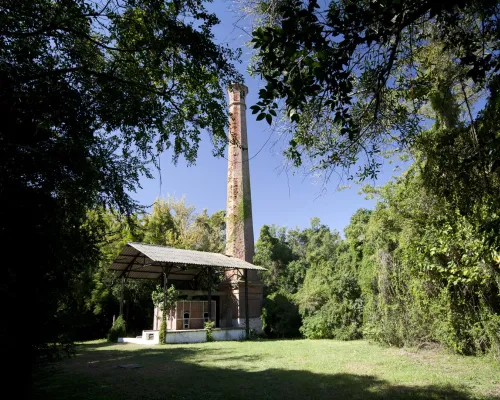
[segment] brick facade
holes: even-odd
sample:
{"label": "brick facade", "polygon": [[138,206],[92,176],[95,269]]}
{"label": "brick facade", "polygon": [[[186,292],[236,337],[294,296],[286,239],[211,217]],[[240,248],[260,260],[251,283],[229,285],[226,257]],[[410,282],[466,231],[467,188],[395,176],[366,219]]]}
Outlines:
{"label": "brick facade", "polygon": [[[234,84],[228,91],[229,96],[230,124],[230,142],[228,152],[227,218],[226,233],[226,254],[253,263],[254,239],[250,181],[248,141],[247,137],[246,108],[245,98],[248,92],[248,88],[240,84]],[[243,275],[242,271],[235,270],[226,272],[227,280],[220,286],[227,294],[221,303],[221,325],[228,327],[242,323],[234,321],[244,320],[245,314],[245,299]],[[249,317],[260,319],[263,297],[263,287],[256,271],[248,270]]]}

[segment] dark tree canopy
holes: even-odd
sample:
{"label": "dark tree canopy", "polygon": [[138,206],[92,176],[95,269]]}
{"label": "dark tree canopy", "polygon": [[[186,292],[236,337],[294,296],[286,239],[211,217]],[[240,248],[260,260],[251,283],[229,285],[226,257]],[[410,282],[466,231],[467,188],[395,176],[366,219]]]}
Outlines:
{"label": "dark tree canopy", "polygon": [[[202,1],[128,0],[93,1],[89,0],[39,0],[33,1],[1,0],[0,5],[0,187],[3,204],[2,237],[7,248],[19,244],[35,248],[19,262],[8,263],[6,284],[2,286],[2,303],[17,303],[17,293],[25,293],[35,331],[31,340],[35,347],[50,342],[62,342],[60,334],[72,331],[71,305],[78,300],[71,296],[71,288],[78,285],[79,273],[98,258],[99,225],[87,223],[89,210],[103,210],[109,206],[128,216],[138,206],[130,196],[138,185],[140,176],[149,174],[148,166],[162,150],[172,148],[174,161],[182,155],[191,163],[195,161],[202,131],[208,131],[215,145],[215,153],[221,152],[226,142],[225,129],[227,121],[225,86],[241,79],[232,64],[239,55],[214,43],[212,29],[218,22],[216,16],[205,9]],[[21,318],[16,307],[1,329],[4,336],[17,318]]]}

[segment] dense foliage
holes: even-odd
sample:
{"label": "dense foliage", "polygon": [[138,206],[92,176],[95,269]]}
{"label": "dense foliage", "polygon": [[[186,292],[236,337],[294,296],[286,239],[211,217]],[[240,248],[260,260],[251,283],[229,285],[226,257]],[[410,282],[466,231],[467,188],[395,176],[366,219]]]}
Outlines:
{"label": "dense foliage", "polygon": [[[118,314],[121,285],[114,274],[107,269],[123,247],[127,242],[136,241],[153,244],[165,245],[188,249],[211,251],[219,251],[224,248],[225,214],[222,210],[209,215],[205,209],[199,213],[183,199],[168,198],[156,200],[150,213],[138,214],[126,220],[117,214],[109,213],[104,214],[106,237],[100,244],[101,261],[90,267],[86,273],[87,279],[78,294],[85,305],[79,312],[87,315],[85,336],[79,338],[86,339],[102,337],[102,331],[110,327],[113,316]],[[151,326],[153,319],[153,306],[164,302],[163,282],[131,279],[126,281],[124,296],[125,301],[124,312],[128,333],[133,336],[140,334],[145,327]],[[171,308],[177,297],[177,291],[170,285],[167,291],[167,309]],[[209,278],[203,274],[194,285],[205,289]]]}
{"label": "dense foliage", "polygon": [[322,338],[353,339],[361,336],[362,303],[359,286],[356,278],[354,256],[336,231],[332,232],[315,217],[311,221],[311,227],[303,230],[298,229],[288,230],[265,226],[261,229],[261,235],[256,245],[255,262],[267,268],[261,275],[266,286],[268,295],[264,303],[263,320],[266,332],[279,337],[292,337],[297,335],[299,328],[302,334],[311,338]]}
{"label": "dense foliage", "polygon": [[[462,354],[474,354],[488,352],[500,357],[500,263],[498,244],[492,245],[490,240],[478,232],[478,227],[469,223],[442,200],[426,192],[419,174],[412,168],[404,177],[376,190],[379,200],[374,211],[360,210],[352,217],[351,223],[345,230],[346,238],[342,241],[336,233],[314,223],[312,227],[302,231],[305,249],[302,254],[305,271],[305,278],[301,287],[292,294],[282,297],[291,303],[275,302],[282,295],[277,291],[267,296],[263,318],[267,329],[276,336],[293,336],[292,332],[283,328],[282,321],[287,318],[288,327],[292,305],[296,304],[302,318],[301,333],[308,338],[334,338],[346,340],[363,336],[387,344],[401,346],[419,346],[441,344]],[[272,265],[276,260],[261,260],[263,266]],[[294,229],[290,236],[297,235]]]}
{"label": "dense foliage", "polygon": [[[292,294],[303,320],[301,331],[308,337],[354,338],[363,335],[378,341],[399,346],[439,343],[463,354],[490,352],[498,357],[500,353],[500,298],[499,287],[500,188],[499,53],[499,2],[486,0],[439,2],[424,1],[302,1],[259,0],[252,2],[253,10],[258,16],[252,42],[256,51],[253,70],[265,80],[265,86],[259,93],[260,101],[252,108],[258,119],[276,120],[280,109],[282,130],[291,134],[286,154],[296,167],[307,161],[312,169],[328,178],[333,170],[353,179],[352,166],[360,167],[356,174],[362,179],[377,176],[382,157],[396,153],[413,162],[404,174],[381,188],[364,187],[368,195],[378,197],[377,207],[371,212],[361,209],[353,217],[343,240],[326,228],[288,231],[284,229],[265,230],[258,244],[256,260],[271,269],[263,277],[277,292],[282,284]],[[298,287],[289,286],[292,264],[304,266],[305,276]],[[286,232],[303,239],[299,248]]]}
{"label": "dense foliage", "polygon": [[272,293],[266,297],[263,304],[262,313],[263,328],[264,332],[268,337],[287,338],[300,336],[301,318],[298,312],[298,308],[289,292],[283,291],[278,291]]}

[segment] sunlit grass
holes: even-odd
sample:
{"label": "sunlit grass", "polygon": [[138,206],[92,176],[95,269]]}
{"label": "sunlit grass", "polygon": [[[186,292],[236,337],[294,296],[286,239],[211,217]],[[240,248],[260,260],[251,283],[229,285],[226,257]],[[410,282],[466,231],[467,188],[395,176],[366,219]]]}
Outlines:
{"label": "sunlit grass", "polygon": [[[35,377],[35,398],[120,399],[138,398],[191,399],[401,399],[459,399],[478,398],[491,399],[500,398],[500,366],[491,360],[479,357],[463,357],[436,351],[421,351],[417,352],[381,347],[364,341],[344,342],[321,340],[297,340],[291,341],[217,342],[200,344],[155,346],[148,347],[129,344],[111,345],[101,341],[85,343],[79,346],[79,355],[38,372]],[[141,368],[125,369],[118,366],[131,363],[140,364]]]}

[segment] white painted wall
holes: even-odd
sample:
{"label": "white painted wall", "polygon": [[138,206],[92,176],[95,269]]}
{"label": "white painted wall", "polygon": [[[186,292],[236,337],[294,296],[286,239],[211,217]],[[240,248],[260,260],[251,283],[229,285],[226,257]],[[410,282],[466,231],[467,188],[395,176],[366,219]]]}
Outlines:
{"label": "white painted wall", "polygon": [[[157,330],[143,330],[142,335],[142,339],[150,342],[153,341],[157,344],[159,343],[159,331]],[[150,335],[153,335],[153,339],[148,339],[152,336]]]}
{"label": "white painted wall", "polygon": [[[201,343],[206,342],[206,330],[191,330],[187,331],[167,331],[167,344],[196,343]],[[215,328],[213,331],[213,335],[214,341],[239,341],[245,339],[245,330],[240,328],[230,329],[223,329]],[[147,330],[149,331],[143,331],[142,338],[119,338],[118,343],[129,343],[149,345],[159,344],[159,331]],[[153,339],[148,339],[150,334],[153,334]]]}

